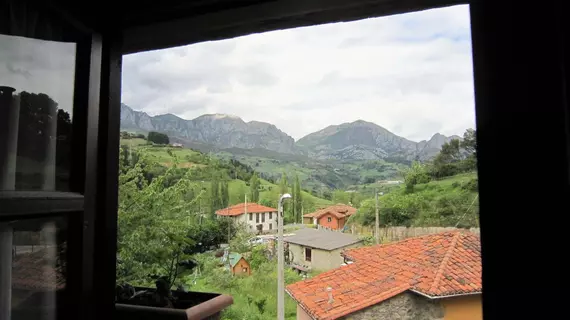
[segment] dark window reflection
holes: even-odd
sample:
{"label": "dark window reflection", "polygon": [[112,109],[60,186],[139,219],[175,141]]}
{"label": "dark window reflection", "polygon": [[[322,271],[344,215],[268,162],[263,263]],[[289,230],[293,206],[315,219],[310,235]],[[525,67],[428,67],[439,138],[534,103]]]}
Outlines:
{"label": "dark window reflection", "polygon": [[69,187],[70,148],[74,81],[75,44],[0,35],[0,190],[24,190],[67,191]]}
{"label": "dark window reflection", "polygon": [[[66,248],[66,224],[60,219],[43,219],[41,220],[25,220],[10,224],[4,223],[0,228],[4,234],[11,231],[13,240],[12,245],[11,272],[10,278],[11,288],[11,320],[26,320],[30,319],[49,320],[55,320],[63,304],[63,294],[66,284]],[[9,259],[2,259],[4,263]]]}

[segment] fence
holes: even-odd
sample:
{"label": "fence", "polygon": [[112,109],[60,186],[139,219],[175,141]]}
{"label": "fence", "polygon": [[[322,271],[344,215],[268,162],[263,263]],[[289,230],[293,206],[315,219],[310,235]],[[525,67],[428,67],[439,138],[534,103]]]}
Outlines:
{"label": "fence", "polygon": [[[395,227],[387,227],[379,228],[380,238],[382,243],[403,240],[408,238],[430,234],[433,234],[447,231],[460,230],[467,230],[451,227],[410,227],[399,226]],[[374,227],[369,227],[352,225],[348,232],[357,235],[361,235],[374,236]],[[476,234],[480,234],[480,228],[470,228],[468,230]]]}

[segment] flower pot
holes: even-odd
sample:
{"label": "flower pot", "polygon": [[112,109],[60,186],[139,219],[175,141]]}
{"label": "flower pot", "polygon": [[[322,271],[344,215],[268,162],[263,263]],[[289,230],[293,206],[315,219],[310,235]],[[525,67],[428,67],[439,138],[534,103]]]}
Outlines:
{"label": "flower pot", "polygon": [[[115,304],[117,319],[126,320],[166,320],[175,319],[179,320],[220,319],[221,312],[233,303],[233,298],[227,295],[211,293],[195,292],[172,291],[172,296],[176,298],[173,303],[173,308],[168,308],[151,306],[147,303],[135,300],[123,301]],[[156,290],[149,288],[135,287],[136,292],[144,290],[148,292],[153,292]]]}

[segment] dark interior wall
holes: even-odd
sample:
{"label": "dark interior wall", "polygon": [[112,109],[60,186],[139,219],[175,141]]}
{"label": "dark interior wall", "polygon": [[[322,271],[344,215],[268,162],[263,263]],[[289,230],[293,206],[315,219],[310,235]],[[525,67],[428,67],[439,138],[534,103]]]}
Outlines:
{"label": "dark interior wall", "polygon": [[567,270],[555,261],[567,235],[561,230],[570,210],[569,193],[567,75],[568,53],[564,51],[568,43],[568,24],[562,4],[549,3],[543,5],[510,1],[474,1],[471,7],[475,78],[481,224],[481,233],[483,261],[483,306],[485,319],[510,319],[555,318],[564,307],[563,296],[556,293]]}

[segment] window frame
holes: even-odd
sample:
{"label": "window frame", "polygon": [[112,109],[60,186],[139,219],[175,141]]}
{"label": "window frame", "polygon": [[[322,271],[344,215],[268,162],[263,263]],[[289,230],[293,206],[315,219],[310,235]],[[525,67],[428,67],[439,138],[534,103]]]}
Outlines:
{"label": "window frame", "polygon": [[305,247],[304,250],[305,251],[304,254],[305,261],[310,262],[312,262],[312,248],[308,247]]}

